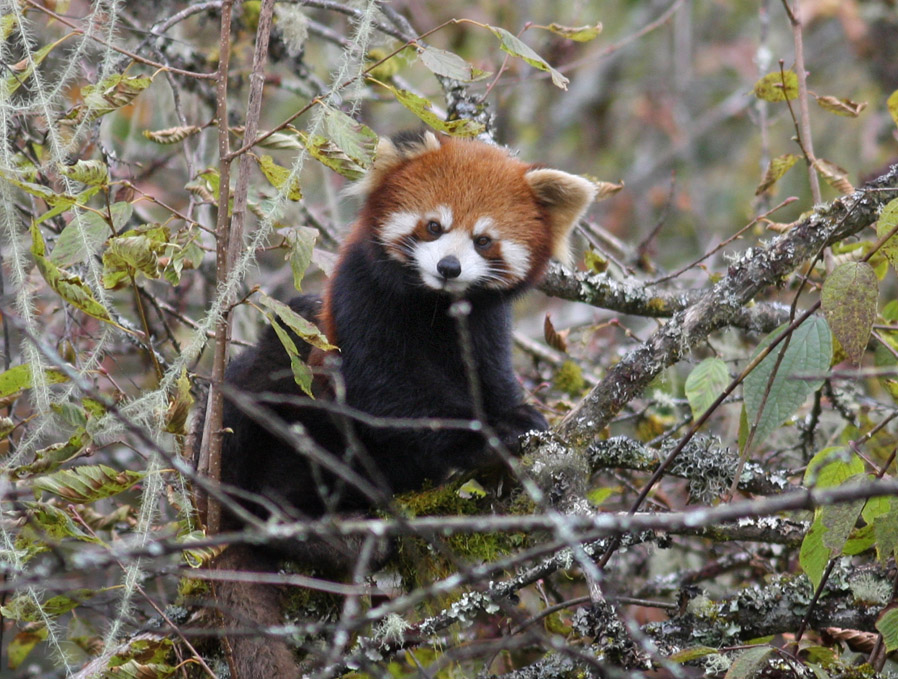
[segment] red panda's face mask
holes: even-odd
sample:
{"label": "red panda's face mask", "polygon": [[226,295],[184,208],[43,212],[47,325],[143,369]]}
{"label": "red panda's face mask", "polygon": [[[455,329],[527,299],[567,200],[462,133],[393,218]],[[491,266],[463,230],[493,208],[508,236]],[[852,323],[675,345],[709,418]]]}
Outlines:
{"label": "red panda's face mask", "polygon": [[564,259],[569,232],[593,198],[595,187],[587,180],[555,170],[536,168],[510,156],[505,150],[479,142],[436,137],[428,132],[416,143],[397,146],[384,139],[379,146],[377,161],[358,192],[367,196],[362,219],[373,229],[372,238],[383,247],[388,257],[414,268],[425,287],[458,295],[473,289],[512,290],[540,278],[551,255]]}

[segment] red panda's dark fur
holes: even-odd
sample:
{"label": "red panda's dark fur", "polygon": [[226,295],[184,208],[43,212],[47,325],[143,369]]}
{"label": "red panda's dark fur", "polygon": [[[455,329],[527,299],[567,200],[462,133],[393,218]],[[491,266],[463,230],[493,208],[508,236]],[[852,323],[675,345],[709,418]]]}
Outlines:
{"label": "red panda's dark fur", "polygon": [[[428,134],[381,142],[374,166],[358,191],[366,200],[344,245],[322,301],[306,295],[291,302],[294,309],[319,323],[330,340],[340,347],[340,373],[347,405],[376,417],[473,419],[476,412],[458,340],[458,326],[448,310],[456,297],[471,302],[467,323],[482,400],[481,411],[506,446],[513,450],[521,433],[548,427],[542,415],[524,402],[511,363],[511,301],[541,278],[550,256],[565,255],[568,232],[592,199],[595,189],[586,180],[554,170],[541,169],[510,157],[506,151],[479,142],[441,138]],[[443,481],[454,470],[471,470],[496,459],[482,435],[471,430],[373,427],[354,421],[350,427],[361,446],[360,456],[347,457],[346,423],[312,406],[274,405],[270,412],[289,423],[301,423],[319,445],[379,487],[383,497]],[[248,493],[263,496],[292,516],[313,517],[332,510],[359,511],[371,507],[371,498],[310,464],[303,455],[228,402],[223,426],[232,430],[222,448],[222,482]],[[229,367],[226,381],[245,392],[272,392],[298,396],[287,356],[270,327],[256,346],[243,352]],[[487,234],[475,251],[440,258],[438,265],[448,286],[461,287],[465,274],[456,270],[473,263],[489,273],[450,294],[438,289],[441,274],[430,272],[427,284],[414,253],[423,243],[444,238],[427,211],[450,218],[453,247],[467,248],[465,230]],[[258,679],[296,675],[296,667],[285,667],[285,647],[260,653],[261,647],[277,642],[238,636],[230,640],[240,679]],[[244,627],[247,619],[267,626],[280,620],[269,589],[263,593],[258,585],[221,582],[218,586],[221,602],[234,609],[232,620]],[[305,542],[276,545],[276,552],[327,571],[339,570],[339,547]],[[271,569],[277,556],[244,549],[237,552],[244,563],[226,559],[228,567]],[[398,214],[422,215],[417,223],[407,215],[408,234],[386,224]],[[323,355],[304,344],[302,351],[321,364]],[[265,517],[264,504],[244,503],[252,511]],[[240,528],[234,517],[227,516],[225,529]],[[350,545],[345,563],[350,565],[354,549]],[[385,241],[385,228],[397,242]],[[514,266],[502,260],[515,254]]]}

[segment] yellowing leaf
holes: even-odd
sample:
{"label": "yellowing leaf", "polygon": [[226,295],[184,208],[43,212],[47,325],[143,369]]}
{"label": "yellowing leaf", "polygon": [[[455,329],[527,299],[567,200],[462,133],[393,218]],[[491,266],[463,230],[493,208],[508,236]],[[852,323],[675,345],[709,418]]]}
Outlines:
{"label": "yellowing leaf", "polygon": [[127,76],[120,74],[114,74],[95,84],[84,86],[81,90],[84,100],[83,108],[79,112],[78,117],[85,119],[89,122],[129,104],[145,89],[152,83],[152,77]]}
{"label": "yellowing leaf", "polygon": [[755,83],[753,93],[759,98],[771,102],[777,102],[794,99],[798,96],[798,81],[797,76],[793,70],[786,70],[781,72],[777,71],[766,75]]}
{"label": "yellowing leaf", "polygon": [[443,120],[433,112],[431,103],[427,100],[406,90],[400,89],[389,84],[371,79],[372,81],[390,91],[400,103],[431,128],[457,136],[475,136],[484,131],[484,125],[475,121],[467,119],[460,119],[447,121]]}
{"label": "yellowing leaf", "polygon": [[144,137],[158,144],[172,144],[177,143],[201,131],[202,127],[192,125],[180,126],[155,131],[145,130],[143,132]]}
{"label": "yellowing leaf", "polygon": [[[259,157],[255,157],[261,171],[271,185],[280,190],[285,186],[291,174],[290,170],[276,164],[270,155],[263,155]],[[290,200],[297,201],[302,199],[302,194],[298,177],[293,177],[286,191],[286,195]]]}
{"label": "yellowing leaf", "polygon": [[603,26],[601,22],[591,25],[587,25],[576,27],[565,26],[554,22],[546,26],[534,26],[537,28],[548,30],[567,39],[579,42],[588,42],[596,38],[603,31]]}
{"label": "yellowing leaf", "polygon": [[[21,364],[0,373],[0,398],[4,398],[23,390],[31,388],[33,384],[32,377],[32,370],[30,364]],[[62,383],[69,379],[63,372],[53,369],[47,369],[44,374],[45,379],[50,384]]]}
{"label": "yellowing leaf", "polygon": [[48,634],[48,630],[45,625],[41,624],[37,626],[30,626],[17,633],[9,643],[7,650],[7,663],[10,670],[16,670],[27,657],[36,645],[47,638]]}
{"label": "yellowing leaf", "polygon": [[830,96],[818,96],[816,101],[823,109],[841,116],[850,117],[856,117],[869,105],[865,102],[856,102],[849,99]]}
{"label": "yellowing leaf", "polygon": [[898,125],[898,90],[896,90],[888,97],[887,102],[887,109],[889,113],[896,125]]}
{"label": "yellowing leaf", "polygon": [[336,347],[330,344],[315,324],[305,318],[293,310],[290,306],[260,292],[258,299],[262,305],[288,327],[294,333],[302,339],[312,345],[326,351],[336,349]]}
{"label": "yellowing leaf", "polygon": [[778,181],[798,160],[800,156],[793,154],[785,154],[771,159],[762,181],[756,189],[755,194],[756,196],[766,191]]}
{"label": "yellowing leaf", "polygon": [[[891,201],[884,206],[877,221],[876,232],[879,239],[883,238],[893,230],[898,228],[898,198]],[[898,233],[888,238],[881,248],[880,251],[888,260],[896,271],[898,271]]]}
{"label": "yellowing leaf", "polygon": [[876,318],[878,294],[878,281],[872,268],[867,262],[845,262],[834,269],[824,282],[821,299],[823,313],[833,333],[852,362],[858,363],[864,354]]}
{"label": "yellowing leaf", "polygon": [[84,465],[63,470],[33,480],[32,487],[36,490],[43,490],[54,494],[69,502],[78,503],[88,503],[117,494],[130,488],[146,475],[141,472],[125,470],[119,472],[105,465]]}
{"label": "yellowing leaf", "polygon": [[108,168],[105,163],[99,160],[78,160],[72,165],[58,165],[57,167],[61,175],[65,176],[72,180],[91,185],[105,185],[109,180]]}

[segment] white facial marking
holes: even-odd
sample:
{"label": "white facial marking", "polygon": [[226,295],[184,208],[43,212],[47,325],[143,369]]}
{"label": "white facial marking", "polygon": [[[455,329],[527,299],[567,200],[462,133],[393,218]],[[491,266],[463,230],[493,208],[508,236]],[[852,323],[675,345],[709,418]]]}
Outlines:
{"label": "white facial marking", "polygon": [[451,229],[453,222],[453,214],[451,208],[447,206],[438,206],[436,210],[437,215],[440,222],[445,232]]}
{"label": "white facial marking", "polygon": [[525,279],[530,269],[530,257],[528,249],[524,246],[518,243],[511,241],[505,240],[500,243],[503,262],[505,262],[512,277],[516,280],[520,281]]}
{"label": "white facial marking", "polygon": [[404,237],[411,235],[417,226],[419,219],[419,215],[408,212],[399,212],[388,215],[381,228],[381,237],[383,242],[387,243],[399,241]]}
{"label": "white facial marking", "polygon": [[[487,263],[476,251],[469,233],[465,230],[445,232],[438,240],[427,242],[419,242],[414,248],[414,258],[424,284],[433,289],[454,292],[462,292],[476,282],[487,273]],[[449,255],[457,257],[461,270],[459,277],[447,279],[440,274],[437,267],[441,260]]]}
{"label": "white facial marking", "polygon": [[488,235],[494,237],[492,233],[490,233],[490,228],[495,224],[491,217],[486,216],[478,218],[472,230],[475,236]]}

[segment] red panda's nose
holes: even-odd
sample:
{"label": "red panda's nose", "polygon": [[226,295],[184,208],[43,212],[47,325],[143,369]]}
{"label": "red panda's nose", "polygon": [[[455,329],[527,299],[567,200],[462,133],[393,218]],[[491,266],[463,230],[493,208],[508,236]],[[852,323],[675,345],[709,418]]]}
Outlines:
{"label": "red panda's nose", "polygon": [[453,279],[458,277],[461,273],[461,264],[457,257],[453,255],[449,255],[442,258],[437,264],[437,269],[440,275],[447,279]]}

